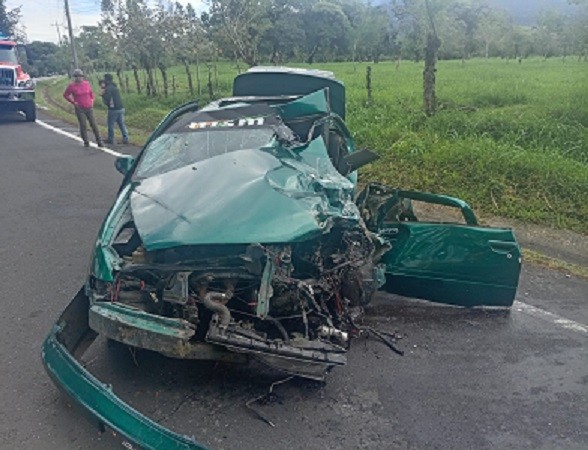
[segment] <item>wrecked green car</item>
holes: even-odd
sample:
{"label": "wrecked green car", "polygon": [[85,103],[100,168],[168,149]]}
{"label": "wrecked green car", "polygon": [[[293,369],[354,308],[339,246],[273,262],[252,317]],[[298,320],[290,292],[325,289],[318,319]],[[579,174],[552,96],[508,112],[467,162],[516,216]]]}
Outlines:
{"label": "wrecked green car", "polygon": [[[233,95],[200,109],[192,102],[175,109],[159,125],[137,158],[119,157],[115,167],[125,175],[120,192],[99,232],[87,281],[61,317],[43,346],[43,361],[55,382],[101,422],[144,448],[201,448],[192,439],[174,434],[128,407],[75,360],[98,334],[133,347],[151,350],[176,358],[247,362],[251,357],[288,374],[322,380],[329,369],[346,364],[346,350],[363,308],[379,288],[398,294],[462,306],[511,306],[515,295],[520,269],[520,250],[511,230],[480,227],[468,204],[452,197],[407,191],[370,183],[358,195],[356,169],[378,158],[373,152],[356,149],[345,123],[345,89],[329,72],[257,67],[235,78]],[[453,208],[462,216],[462,223],[421,220],[414,204]]]}

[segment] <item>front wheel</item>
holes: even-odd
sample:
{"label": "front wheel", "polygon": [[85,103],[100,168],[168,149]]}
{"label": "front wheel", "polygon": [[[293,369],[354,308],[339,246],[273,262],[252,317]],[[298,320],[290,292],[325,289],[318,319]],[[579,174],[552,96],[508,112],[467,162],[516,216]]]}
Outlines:
{"label": "front wheel", "polygon": [[34,102],[30,102],[26,107],[23,112],[24,112],[25,116],[27,122],[32,122],[36,121],[36,107]]}

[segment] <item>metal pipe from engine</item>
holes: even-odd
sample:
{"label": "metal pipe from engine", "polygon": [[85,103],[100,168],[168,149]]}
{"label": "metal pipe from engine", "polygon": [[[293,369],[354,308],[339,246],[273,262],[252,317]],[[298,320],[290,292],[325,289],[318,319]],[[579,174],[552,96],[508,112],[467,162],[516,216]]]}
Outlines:
{"label": "metal pipe from engine", "polygon": [[275,318],[268,315],[269,316],[266,316],[265,320],[267,320],[274,324],[281,334],[285,343],[288,344],[290,343],[290,339],[288,334],[284,327],[279,320]]}
{"label": "metal pipe from engine", "polygon": [[343,343],[347,343],[349,337],[348,333],[331,326],[321,325],[318,330],[321,337],[334,337]]}
{"label": "metal pipe from engine", "polygon": [[231,314],[228,308],[217,300],[226,300],[226,294],[217,292],[209,292],[202,298],[202,302],[208,309],[212,311],[218,315],[220,320],[219,325],[220,328],[227,328],[230,322],[231,318]]}

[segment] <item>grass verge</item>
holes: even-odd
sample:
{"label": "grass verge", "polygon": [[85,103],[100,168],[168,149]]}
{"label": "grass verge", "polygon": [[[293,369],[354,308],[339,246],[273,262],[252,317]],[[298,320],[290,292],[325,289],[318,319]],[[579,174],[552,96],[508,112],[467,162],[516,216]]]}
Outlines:
{"label": "grass verge", "polygon": [[556,270],[585,279],[588,279],[588,267],[583,266],[570,263],[557,259],[549,257],[532,250],[525,248],[522,250],[524,262],[530,264]]}
{"label": "grass verge", "polygon": [[[362,180],[375,180],[401,188],[443,193],[463,198],[479,212],[588,234],[588,64],[580,61],[531,59],[518,63],[501,60],[474,59],[463,63],[456,61],[439,61],[437,76],[437,90],[440,106],[437,114],[429,119],[421,111],[422,63],[403,62],[400,66],[390,62],[372,63],[372,96],[369,100],[365,88],[367,63],[332,63],[311,67],[333,71],[347,86],[347,123],[358,145],[376,151],[382,158],[359,173]],[[140,144],[170,109],[190,99],[183,67],[169,69],[169,77],[176,82],[169,96],[149,97],[137,93],[131,82],[123,96],[127,110],[126,117],[134,144]],[[238,73],[238,68],[229,62],[220,64],[212,77],[214,97],[230,96],[232,78]],[[61,95],[68,81],[64,79],[49,84],[47,91],[55,103],[67,106]],[[210,99],[206,93],[198,99],[205,105]],[[101,115],[102,105],[97,105],[97,117]],[[93,75],[92,84],[97,87],[97,75]],[[132,80],[131,74],[123,74],[125,80]],[[71,113],[68,121],[76,123]],[[201,72],[200,79],[209,79]]]}

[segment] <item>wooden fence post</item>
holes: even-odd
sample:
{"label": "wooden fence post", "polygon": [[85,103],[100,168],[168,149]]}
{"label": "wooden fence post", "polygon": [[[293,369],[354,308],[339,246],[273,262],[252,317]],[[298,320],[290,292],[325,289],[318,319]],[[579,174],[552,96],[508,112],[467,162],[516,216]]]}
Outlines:
{"label": "wooden fence post", "polygon": [[372,77],[371,66],[367,66],[366,73],[366,85],[368,102],[371,103],[372,99]]}

